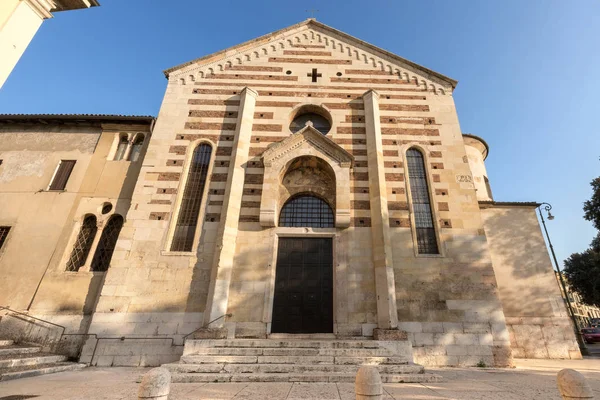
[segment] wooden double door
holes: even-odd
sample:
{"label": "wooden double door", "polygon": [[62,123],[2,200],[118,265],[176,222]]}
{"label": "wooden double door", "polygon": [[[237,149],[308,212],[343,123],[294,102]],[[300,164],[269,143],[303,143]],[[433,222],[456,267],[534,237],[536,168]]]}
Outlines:
{"label": "wooden double door", "polygon": [[333,333],[333,251],[331,238],[279,238],[278,253],[276,269],[273,314],[271,333]]}

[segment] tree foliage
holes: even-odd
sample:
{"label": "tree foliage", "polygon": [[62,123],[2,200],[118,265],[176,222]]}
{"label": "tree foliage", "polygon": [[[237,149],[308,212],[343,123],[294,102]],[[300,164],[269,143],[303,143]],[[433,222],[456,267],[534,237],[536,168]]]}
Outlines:
{"label": "tree foliage", "polygon": [[[573,253],[565,262],[564,274],[568,281],[572,291],[578,293],[584,303],[600,307],[600,233],[593,239],[589,249],[581,253]],[[600,230],[600,177],[592,181],[593,194],[590,200],[584,202],[584,218],[593,223],[595,228]]]}

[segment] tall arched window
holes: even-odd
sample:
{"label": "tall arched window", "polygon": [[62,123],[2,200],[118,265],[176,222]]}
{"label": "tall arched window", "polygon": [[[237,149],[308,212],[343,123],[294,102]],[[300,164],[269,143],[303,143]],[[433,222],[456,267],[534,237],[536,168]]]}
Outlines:
{"label": "tall arched window", "polygon": [[411,148],[406,152],[409,179],[417,240],[417,248],[419,254],[439,254],[439,252],[434,224],[424,158],[421,152],[416,149]]}
{"label": "tall arched window", "polygon": [[66,270],[75,272],[85,265],[87,259],[97,231],[97,218],[93,215],[89,215],[85,217],[75,243],[71,254],[66,266]]}
{"label": "tall arched window", "polygon": [[199,219],[199,214],[207,178],[210,162],[212,149],[210,145],[203,143],[194,150],[178,215],[170,250],[173,251],[192,251],[194,238]]}
{"label": "tall arched window", "polygon": [[129,158],[132,162],[136,162],[139,158],[144,141],[144,135],[140,134],[135,138],[135,139],[132,145],[131,153]]}
{"label": "tall arched window", "polygon": [[294,197],[287,201],[281,210],[279,222],[279,226],[284,227],[303,227],[326,228],[334,227],[334,215],[330,206],[323,200],[318,197],[311,195],[306,194]]}
{"label": "tall arched window", "polygon": [[123,217],[117,214],[116,214],[110,218],[103,230],[91,265],[91,271],[105,271],[108,269],[116,244],[119,234],[123,224]]}
{"label": "tall arched window", "polygon": [[128,147],[129,142],[128,141],[128,135],[124,134],[120,136],[118,145],[114,158],[115,162],[116,161],[122,160],[125,154]]}

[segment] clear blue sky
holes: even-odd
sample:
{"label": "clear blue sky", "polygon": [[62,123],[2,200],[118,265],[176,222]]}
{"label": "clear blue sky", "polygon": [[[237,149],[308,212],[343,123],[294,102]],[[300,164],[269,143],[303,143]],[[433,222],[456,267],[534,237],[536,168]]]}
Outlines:
{"label": "clear blue sky", "polygon": [[548,224],[560,260],[587,247],[595,232],[591,224],[583,220],[582,203],[592,195],[589,182],[600,173],[600,138],[597,121],[600,116],[600,50],[600,2],[593,0],[350,0],[295,1],[100,0],[102,6],[95,9],[60,13],[43,25],[0,93],[0,113],[101,113],[157,115],[166,85],[162,70],[307,19],[306,8],[317,8],[317,20],[460,81],[454,95],[463,132],[476,134],[486,139],[491,147],[487,167],[495,199],[499,201],[546,201],[553,205],[556,219]]}

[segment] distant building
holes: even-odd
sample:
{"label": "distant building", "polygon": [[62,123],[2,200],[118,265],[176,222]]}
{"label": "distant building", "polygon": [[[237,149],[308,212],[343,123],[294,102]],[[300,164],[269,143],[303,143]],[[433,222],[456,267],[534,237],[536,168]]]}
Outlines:
{"label": "distant building", "polygon": [[[583,303],[580,296],[576,293],[570,290],[568,282],[565,277],[565,283],[572,308],[578,323],[579,328],[585,327],[593,325],[598,325],[600,322],[600,308]],[[559,285],[563,299],[566,299],[562,286]],[[556,278],[559,279],[559,273],[555,271]]]}
{"label": "distant building", "polygon": [[0,88],[1,88],[25,51],[44,20],[52,18],[54,12],[65,11],[99,6],[98,0],[0,0]]}

